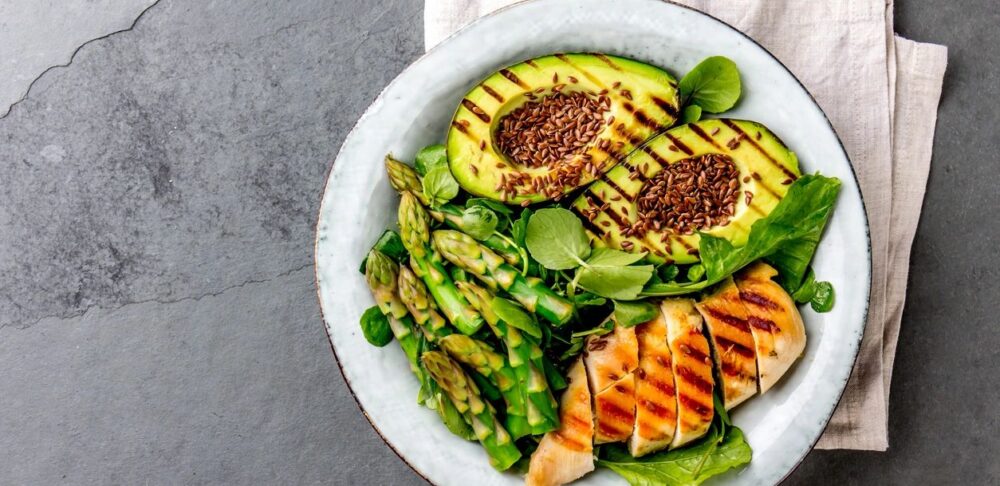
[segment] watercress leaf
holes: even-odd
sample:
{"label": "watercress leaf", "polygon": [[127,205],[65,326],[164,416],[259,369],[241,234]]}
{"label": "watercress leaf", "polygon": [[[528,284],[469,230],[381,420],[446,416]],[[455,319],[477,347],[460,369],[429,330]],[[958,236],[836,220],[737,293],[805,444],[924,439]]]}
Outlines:
{"label": "watercress leaf", "polygon": [[691,104],[684,108],[681,119],[680,124],[686,124],[696,122],[700,120],[702,115],[702,109],[699,105]]}
{"label": "watercress leaf", "polygon": [[471,206],[462,211],[462,230],[467,234],[478,240],[483,240],[491,236],[497,227],[499,221],[497,215],[489,208],[482,206]]}
{"label": "watercress leaf", "polygon": [[472,198],[466,201],[466,208],[478,206],[487,208],[493,211],[498,216],[498,223],[495,231],[502,232],[511,224],[511,218],[514,214],[512,210],[504,204],[484,198]]}
{"label": "watercress leaf", "polygon": [[423,192],[429,201],[432,207],[440,206],[446,203],[458,195],[459,189],[459,185],[452,175],[447,164],[433,167],[425,176],[422,181]]}
{"label": "watercress leaf", "polygon": [[543,338],[542,330],[537,321],[526,311],[516,304],[506,299],[498,297],[494,297],[491,303],[491,310],[501,319],[509,325],[526,333],[536,338]]}
{"label": "watercress leaf", "polygon": [[587,266],[578,268],[577,282],[579,286],[597,295],[618,300],[633,300],[637,298],[643,287],[653,274],[654,265],[627,266],[613,265],[601,265],[593,264],[588,261]]}
{"label": "watercress leaf", "polygon": [[810,305],[815,312],[822,313],[829,312],[833,308],[835,300],[835,292],[831,282],[822,281],[815,284],[815,292],[810,301]]}
{"label": "watercress leaf", "polygon": [[704,266],[700,264],[695,264],[688,268],[687,274],[687,278],[689,282],[696,282],[702,279],[705,275],[706,271]]}
{"label": "watercress leaf", "polygon": [[631,327],[648,321],[656,317],[659,313],[659,307],[648,301],[622,301],[614,300],[614,318],[617,323],[624,327]]}
{"label": "watercress leaf", "polygon": [[697,105],[709,113],[720,113],[728,110],[735,105],[741,94],[741,83],[738,69],[735,63],[729,59],[722,56],[714,56],[705,59],[682,78],[679,84],[680,95],[685,104]]}
{"label": "watercress leaf", "polygon": [[527,224],[525,239],[526,246],[532,257],[545,267],[554,270],[563,270],[578,267],[581,261],[589,256],[591,251],[589,240],[578,217],[568,210],[561,208],[546,208],[538,211],[533,214]]}
{"label": "watercress leaf", "polygon": [[588,292],[581,292],[573,296],[573,301],[577,307],[600,306],[607,303],[607,299]]}
{"label": "watercress leaf", "polygon": [[646,254],[645,252],[635,253],[630,253],[608,248],[595,248],[586,262],[589,265],[612,266],[621,266],[630,265],[637,262],[643,258]]}
{"label": "watercress leaf", "polygon": [[674,280],[679,274],[679,267],[674,264],[670,264],[659,267],[657,271],[658,277],[664,282],[670,282]]}
{"label": "watercress leaf", "polygon": [[383,347],[393,340],[393,334],[388,319],[377,306],[372,306],[363,313],[360,320],[360,325],[364,336],[369,343],[377,347]]}
{"label": "watercress leaf", "polygon": [[533,213],[532,209],[525,208],[517,220],[512,223],[511,231],[513,239],[518,246],[525,248],[526,246],[525,242],[528,223]]}
{"label": "watercress leaf", "polygon": [[[390,257],[398,262],[406,261],[408,254],[398,233],[392,230],[385,230],[373,246],[372,249],[377,250]],[[364,275],[367,260],[368,252],[362,261],[359,271]]]}
{"label": "watercress leaf", "polygon": [[414,167],[421,176],[426,176],[430,171],[436,167],[441,166],[447,167],[447,155],[445,145],[432,145],[422,149],[416,154]]}

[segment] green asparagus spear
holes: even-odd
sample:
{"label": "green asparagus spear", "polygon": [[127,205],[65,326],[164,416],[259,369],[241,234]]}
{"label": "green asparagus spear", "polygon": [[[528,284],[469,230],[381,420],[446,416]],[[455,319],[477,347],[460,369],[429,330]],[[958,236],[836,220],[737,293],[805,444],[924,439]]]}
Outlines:
{"label": "green asparagus spear", "polygon": [[440,351],[428,351],[423,354],[421,359],[430,375],[447,394],[472,427],[478,440],[484,447],[490,459],[490,464],[496,469],[502,471],[507,469],[520,459],[521,454],[508,432],[497,420],[495,411],[489,403],[481,399],[478,389],[457,363]]}
{"label": "green asparagus spear", "polygon": [[451,334],[451,330],[447,327],[447,323],[437,310],[435,305],[425,285],[408,266],[404,265],[400,267],[398,282],[400,298],[418,325],[424,330],[428,340],[433,342],[438,338]]}
{"label": "green asparagus spear", "polygon": [[558,405],[545,378],[544,369],[544,355],[536,339],[529,335],[525,334],[502,319],[493,310],[492,301],[497,298],[484,288],[471,282],[458,282],[459,289],[471,304],[479,311],[496,335],[505,342],[509,355],[508,359],[515,372],[526,398],[526,413],[532,435],[540,434],[553,430],[559,426]]}
{"label": "green asparagus spear", "polygon": [[[428,212],[436,221],[441,222],[456,230],[466,232],[466,224],[462,217],[463,209],[457,205],[448,203],[436,208],[429,208],[429,201],[423,193],[422,184],[419,174],[412,167],[389,156],[386,156],[385,163],[391,186],[399,193],[410,192],[419,200],[421,204],[428,208]],[[521,266],[523,262],[522,255],[514,244],[495,234],[481,241],[484,245],[493,250],[503,257],[508,263],[516,267]]]}
{"label": "green asparagus spear", "polygon": [[468,304],[464,297],[460,294],[444,268],[439,255],[430,246],[429,218],[426,211],[413,194],[405,191],[402,195],[398,215],[402,241],[411,256],[411,266],[415,273],[423,279],[435,301],[447,319],[463,334],[474,334],[482,325],[484,320]]}
{"label": "green asparagus spear", "polygon": [[463,270],[474,275],[493,289],[500,288],[506,291],[527,309],[558,325],[565,324],[573,316],[574,308],[572,301],[560,296],[544,285],[540,280],[526,278],[495,253],[477,242],[467,235],[453,230],[438,230],[433,233],[434,248],[446,259]]}

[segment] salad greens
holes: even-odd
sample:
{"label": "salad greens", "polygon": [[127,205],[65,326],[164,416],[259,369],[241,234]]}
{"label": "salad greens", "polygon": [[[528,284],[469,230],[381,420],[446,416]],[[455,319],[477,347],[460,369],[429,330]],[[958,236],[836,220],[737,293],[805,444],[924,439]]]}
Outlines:
{"label": "salad greens", "polygon": [[[697,111],[698,119],[702,110],[711,113],[719,113],[727,111],[735,105],[741,94],[741,83],[738,69],[735,63],[729,59],[721,56],[713,56],[705,59],[683,77],[678,86],[683,105],[693,105],[701,108]],[[687,109],[684,117],[688,117]]]}
{"label": "salad greens", "polygon": [[378,306],[372,306],[363,313],[361,319],[361,328],[364,336],[369,343],[377,347],[383,347],[393,340],[393,336],[388,319],[381,311]]}

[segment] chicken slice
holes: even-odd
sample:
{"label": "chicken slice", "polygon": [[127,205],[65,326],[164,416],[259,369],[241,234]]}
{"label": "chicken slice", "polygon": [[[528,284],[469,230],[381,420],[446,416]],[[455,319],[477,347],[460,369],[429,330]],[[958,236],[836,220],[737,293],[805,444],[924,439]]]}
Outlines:
{"label": "chicken slice", "polygon": [[635,377],[633,373],[629,373],[605,390],[594,394],[595,431],[594,440],[595,444],[622,442],[628,439],[632,433],[635,421]]}
{"label": "chicken slice", "polygon": [[638,344],[639,364],[635,373],[635,387],[636,417],[634,430],[629,440],[629,449],[632,456],[639,457],[666,448],[672,441],[676,428],[677,410],[671,354],[667,341],[667,328],[664,316],[660,312],[657,317],[645,323],[636,326],[635,331]]}
{"label": "chicken slice", "polygon": [[775,269],[760,261],[736,275],[736,284],[748,315],[748,322],[756,348],[758,373],[761,393],[768,391],[783,375],[803,352],[806,345],[806,336],[802,318],[791,296],[778,284],[771,279],[779,273]]}
{"label": "chicken slice", "polygon": [[557,486],[571,482],[594,470],[593,442],[594,432],[593,415],[591,405],[591,395],[582,358],[578,358],[569,371],[567,376],[568,386],[560,399],[560,425],[558,429],[545,434],[530,459],[529,468],[526,478],[526,486]]}
{"label": "chicken slice", "polygon": [[738,289],[732,278],[728,278],[716,286],[712,293],[704,297],[696,306],[706,323],[723,392],[723,402],[727,411],[756,394],[758,385],[756,356],[754,340],[747,319],[747,314]]}
{"label": "chicken slice", "polygon": [[708,343],[702,332],[702,318],[695,308],[695,302],[690,299],[673,298],[664,300],[661,304],[661,309],[666,325],[668,342],[671,354],[677,401],[677,427],[670,447],[675,448],[688,443],[702,436],[708,431],[714,415],[712,363]]}
{"label": "chicken slice", "polygon": [[587,338],[584,356],[591,389],[595,395],[617,383],[625,376],[635,370],[638,366],[638,347],[634,328],[623,327],[616,324],[611,333],[602,336],[592,335]]}

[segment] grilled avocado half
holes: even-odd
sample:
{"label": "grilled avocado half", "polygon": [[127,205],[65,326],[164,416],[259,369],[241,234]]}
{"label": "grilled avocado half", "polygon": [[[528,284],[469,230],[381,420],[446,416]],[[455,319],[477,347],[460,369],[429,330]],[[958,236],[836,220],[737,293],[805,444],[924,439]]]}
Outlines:
{"label": "grilled avocado half", "polygon": [[[643,142],[672,125],[678,116],[679,101],[676,80],[663,69],[629,59],[599,54],[557,54],[529,60],[500,70],[478,84],[463,98],[452,121],[447,138],[447,152],[451,171],[464,190],[476,195],[507,203],[539,202],[555,198],[594,181],[600,174],[609,170]],[[504,117],[528,103],[541,103],[547,96],[583,94],[593,100],[606,99],[607,109],[602,115],[604,123],[585,146],[575,148],[570,155],[553,164],[534,167],[519,163],[503,151],[495,138]]]}
{"label": "grilled avocado half", "polygon": [[[761,124],[750,121],[727,119],[708,119],[673,128],[654,138],[627,157],[623,162],[602,176],[600,180],[589,186],[571,205],[580,214],[591,237],[607,246],[628,251],[645,251],[668,262],[693,263],[698,261],[699,232],[727,239],[736,247],[746,244],[751,224],[770,213],[787,192],[789,185],[801,175],[797,158],[778,137]],[[640,218],[637,201],[650,189],[649,181],[668,165],[712,154],[728,157],[737,170],[735,188],[738,192],[731,215],[725,220],[688,232],[677,232],[666,226],[637,233],[628,231]]]}

